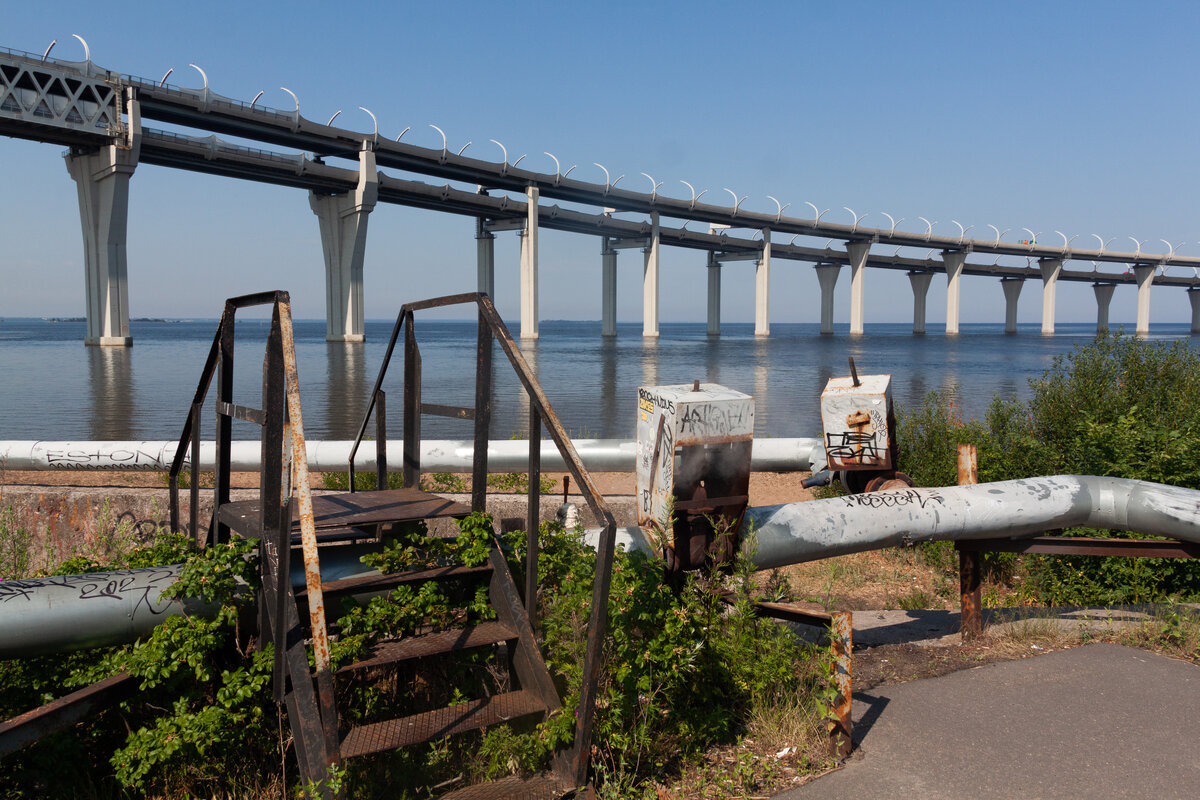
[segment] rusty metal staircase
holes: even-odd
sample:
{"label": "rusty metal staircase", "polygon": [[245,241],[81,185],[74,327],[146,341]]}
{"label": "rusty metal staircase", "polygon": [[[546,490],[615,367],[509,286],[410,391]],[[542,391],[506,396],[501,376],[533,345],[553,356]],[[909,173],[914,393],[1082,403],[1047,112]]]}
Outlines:
{"label": "rusty metal staircase", "polygon": [[[309,488],[288,295],[274,292],[228,300],[171,468],[171,523],[179,530],[179,475],[191,451],[191,530],[198,530],[200,416],[212,377],[217,377],[215,499],[209,539],[218,544],[233,534],[260,539],[262,586],[259,608],[259,646],[275,643],[274,699],[286,705],[302,779],[320,783],[343,760],[384,752],[559,709],[562,704],[534,637],[531,615],[536,608],[541,432],[543,423],[605,531],[601,538],[581,694],[573,744],[556,755],[550,772],[459,789],[445,798],[564,797],[587,783],[593,704],[605,624],[615,524],[531,371],[486,294],[455,295],[406,305],[401,308],[349,462],[351,492],[313,497]],[[486,565],[441,565],[398,573],[321,581],[320,551],[352,541],[383,542],[413,522],[462,517],[473,511],[486,511],[487,444],[490,424],[493,343],[506,354],[530,399],[529,511],[524,602],[497,542],[492,536]],[[495,620],[474,620],[446,630],[429,626],[408,637],[377,642],[364,659],[332,671],[325,609],[327,600],[432,582],[457,585],[485,582]],[[436,660],[448,654],[489,648],[507,663],[512,687],[485,697],[394,717],[351,724],[339,719],[336,684]],[[420,354],[413,327],[414,311],[468,302],[479,308],[475,408],[461,408],[422,403]],[[471,508],[420,490],[420,416],[435,414],[473,421],[476,430]],[[233,403],[234,318],[238,309],[265,304],[274,306],[263,369],[262,408],[255,409]],[[383,380],[401,332],[404,336],[403,489],[386,489],[387,462]],[[263,449],[259,499],[230,502],[229,453],[234,418],[261,425]],[[355,455],[373,413],[376,420],[376,491],[355,492]],[[290,560],[294,550],[303,555],[305,587],[293,589]],[[316,674],[308,665],[311,646]]]}

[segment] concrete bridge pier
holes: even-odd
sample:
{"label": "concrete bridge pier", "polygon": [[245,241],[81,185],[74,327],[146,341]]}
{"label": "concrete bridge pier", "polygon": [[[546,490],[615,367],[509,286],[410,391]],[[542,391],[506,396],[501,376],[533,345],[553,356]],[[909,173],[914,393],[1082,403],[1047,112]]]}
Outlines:
{"label": "concrete bridge pier", "polygon": [[109,145],[88,153],[74,148],[65,156],[66,168],[76,184],[83,240],[86,306],[85,344],[101,346],[130,346],[127,259],[127,234],[129,182],[139,160],[141,132],[139,106],[131,91],[127,103],[130,136],[126,146]]}
{"label": "concrete bridge pier", "polygon": [[769,336],[770,265],[771,257],[771,251],[770,230],[765,228],[761,231],[763,235],[763,249],[756,262],[755,281],[755,336]]}
{"label": "concrete bridge pier", "polygon": [[1195,334],[1200,333],[1200,288],[1190,286],[1187,290],[1187,295],[1192,311],[1192,315],[1190,329],[1190,333]]}
{"label": "concrete bridge pier", "polygon": [[1052,335],[1055,330],[1055,305],[1056,283],[1062,269],[1062,263],[1061,259],[1044,258],[1039,260],[1039,266],[1043,281],[1043,307],[1041,332],[1045,335]]}
{"label": "concrete bridge pier", "polygon": [[929,272],[911,271],[908,274],[914,297],[913,334],[922,334],[926,333],[926,322],[927,296],[933,274]]}
{"label": "concrete bridge pier", "polygon": [[1109,314],[1111,301],[1115,288],[1115,284],[1109,283],[1094,283],[1093,288],[1097,303],[1097,332],[1107,331],[1109,327]]}
{"label": "concrete bridge pier", "polygon": [[830,335],[834,332],[833,324],[834,310],[834,289],[840,273],[841,264],[818,264],[815,268],[821,291],[821,321],[820,334]]}
{"label": "concrete bridge pier", "polygon": [[659,212],[651,212],[651,231],[644,250],[643,303],[643,337],[648,338],[655,338],[659,336],[659,256],[660,252],[659,229]]}
{"label": "concrete bridge pier", "polygon": [[1155,265],[1134,265],[1133,269],[1137,283],[1138,290],[1137,305],[1136,334],[1144,335],[1149,333],[1150,310],[1150,291],[1156,269]]}
{"label": "concrete bridge pier", "polygon": [[364,312],[363,268],[369,215],[377,203],[379,179],[374,151],[364,142],[359,158],[360,165],[358,186],[353,190],[342,194],[326,195],[310,192],[309,203],[319,222],[326,275],[327,342],[362,342],[364,338]]}
{"label": "concrete bridge pier", "polygon": [[476,227],[477,255],[477,291],[487,294],[494,299],[495,279],[495,235],[488,228],[484,218],[477,218]]}
{"label": "concrete bridge pier", "polygon": [[[721,332],[721,264],[717,259],[714,251],[708,251],[707,262],[707,334],[711,336],[719,336]],[[1200,307],[1193,303],[1193,308]]]}
{"label": "concrete bridge pier", "polygon": [[613,245],[610,237],[601,237],[602,275],[602,336],[610,337],[616,335],[617,263],[617,252]]}
{"label": "concrete bridge pier", "polygon": [[538,205],[540,192],[537,186],[529,186],[526,191],[527,204],[526,222],[521,234],[520,283],[520,339],[537,339],[539,335],[538,292]]}
{"label": "concrete bridge pier", "polygon": [[846,247],[851,269],[850,331],[851,335],[861,335],[864,331],[865,297],[865,269],[871,245],[870,241],[847,241]]}
{"label": "concrete bridge pier", "polygon": [[1005,334],[1013,334],[1017,333],[1017,321],[1018,299],[1024,283],[1024,279],[1015,277],[1005,277],[1000,279],[1002,290],[1004,294],[1006,310],[1005,319]]}
{"label": "concrete bridge pier", "polygon": [[950,335],[955,335],[959,333],[961,275],[963,270],[967,253],[959,250],[949,250],[943,251],[942,258],[947,278],[946,323],[945,334]]}

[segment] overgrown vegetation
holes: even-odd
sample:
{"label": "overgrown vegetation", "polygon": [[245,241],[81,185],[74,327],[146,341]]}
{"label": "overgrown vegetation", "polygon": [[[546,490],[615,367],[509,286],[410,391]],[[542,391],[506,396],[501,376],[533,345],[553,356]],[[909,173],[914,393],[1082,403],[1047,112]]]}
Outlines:
{"label": "overgrown vegetation", "polygon": [[[198,551],[182,536],[161,534],[152,547],[129,550],[104,568],[187,563],[171,596],[200,597],[219,609],[212,619],[174,615],[141,642],[120,648],[0,662],[0,711],[6,718],[119,671],[128,671],[140,681],[138,697],[0,762],[0,795],[7,797],[275,797],[299,793],[288,729],[270,694],[271,652],[257,653],[247,627],[258,576],[255,542],[242,542]],[[710,787],[709,796],[757,793],[781,768],[809,770],[825,763],[821,699],[829,681],[826,650],[801,643],[783,627],[753,615],[748,565],[671,582],[657,561],[620,551],[616,555],[592,756],[605,798],[654,797],[656,785],[681,778]],[[565,707],[544,721],[521,722],[350,762],[339,778],[350,796],[427,797],[431,784],[455,784],[547,767],[553,750],[573,737],[595,557],[577,534],[550,523],[542,527],[538,602],[544,651]],[[465,581],[405,586],[358,606],[348,601],[333,629],[335,666],[358,660],[377,640],[489,619],[487,586]],[[368,721],[506,691],[511,681],[506,664],[482,649],[426,672],[365,672],[339,684],[339,706],[345,722]],[[480,564],[488,559],[493,522],[481,514],[463,519],[457,539],[431,537],[418,525],[367,561],[384,571],[414,570],[447,563]],[[789,755],[784,760],[738,755],[738,769],[728,775],[707,772],[700,757],[709,747],[732,744],[748,734]],[[524,532],[508,534],[503,543],[517,586],[523,586]],[[55,566],[53,573],[96,571],[101,565],[87,557]]]}
{"label": "overgrown vegetation", "polygon": [[[945,486],[957,483],[956,448],[962,442],[978,446],[980,481],[994,481],[1055,474],[1085,474],[1146,480],[1190,488],[1200,488],[1200,364],[1200,356],[1185,342],[1150,342],[1117,334],[1103,336],[1057,359],[1042,377],[1030,380],[1031,398],[1026,402],[995,399],[982,420],[961,420],[953,393],[933,391],[917,409],[901,409],[897,419],[901,464],[920,486]],[[1029,600],[1046,606],[1158,602],[1171,599],[1200,600],[1200,565],[1188,560],[1033,556],[1021,558],[994,553],[988,557],[993,580],[1012,582],[1018,576]],[[930,559],[951,562],[949,544],[928,546]],[[1066,534],[1101,537],[1124,534],[1075,528]]]}

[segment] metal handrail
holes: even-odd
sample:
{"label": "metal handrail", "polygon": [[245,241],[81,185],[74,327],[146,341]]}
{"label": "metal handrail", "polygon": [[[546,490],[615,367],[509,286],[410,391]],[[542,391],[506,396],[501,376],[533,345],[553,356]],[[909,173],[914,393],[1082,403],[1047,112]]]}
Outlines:
{"label": "metal handrail", "polygon": [[[476,426],[472,489],[472,510],[484,511],[486,492],[488,425],[490,421],[491,343],[493,338],[499,343],[530,399],[530,459],[527,521],[526,608],[532,620],[537,588],[537,535],[540,501],[540,428],[543,423],[588,505],[603,527],[598,548],[587,643],[573,747],[556,764],[575,785],[583,785],[587,778],[594,711],[603,644],[607,626],[607,611],[615,544],[616,522],[584,465],[536,377],[486,293],[464,293],[404,304],[398,313],[379,372],[348,460],[348,477],[352,492],[355,480],[354,459],[382,391],[382,384],[402,329],[406,335],[406,381],[415,376],[418,385],[415,393],[407,382],[405,388],[405,475],[419,477],[419,463],[409,463],[412,457],[419,459],[419,451],[410,451],[409,444],[418,439],[411,423],[420,417],[419,358],[413,327],[413,312],[473,302],[479,310],[479,334],[475,416]],[[377,485],[382,487],[386,469],[386,448],[377,449]]]}
{"label": "metal handrail", "polygon": [[[200,414],[218,364],[223,338],[228,336],[231,340],[236,311],[241,308],[275,303],[283,292],[273,291],[235,297],[227,300],[220,320],[184,425],[169,472],[169,496],[170,522],[172,531],[179,531],[179,492],[178,479],[190,445],[191,454],[190,495],[190,531],[192,536],[197,536],[198,526]],[[221,447],[219,440],[215,446]]]}

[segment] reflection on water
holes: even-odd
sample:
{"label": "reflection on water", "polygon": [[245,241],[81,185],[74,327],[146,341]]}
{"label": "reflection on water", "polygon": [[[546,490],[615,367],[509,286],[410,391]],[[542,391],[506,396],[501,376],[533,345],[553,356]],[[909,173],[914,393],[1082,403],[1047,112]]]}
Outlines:
{"label": "reflection on water", "polygon": [[90,346],[86,348],[87,354],[91,438],[105,440],[133,440],[139,438],[137,427],[138,412],[134,389],[131,348]]}
{"label": "reflection on water", "polygon": [[[325,395],[327,426],[331,431],[344,431],[346,439],[357,433],[368,405],[369,395],[376,375],[367,376],[363,343],[326,342],[326,378],[322,387]],[[401,401],[397,396],[393,402]]]}
{"label": "reflection on water", "polygon": [[[819,335],[817,325],[777,324],[768,338],[754,337],[752,324],[728,323],[721,337],[707,337],[704,324],[664,323],[659,339],[642,339],[640,323],[620,323],[617,337],[601,338],[599,322],[543,321],[540,339],[518,343],[565,428],[575,435],[628,438],[634,436],[637,386],[708,381],[756,396],[756,433],[775,437],[816,435],[820,430],[819,395],[830,377],[848,375],[847,356],[854,356],[859,374],[891,373],[894,400],[909,407],[920,402],[929,389],[957,387],[957,404],[965,418],[982,417],[994,395],[1022,399],[1029,397],[1028,379],[1042,375],[1056,357],[1093,338],[1094,325],[1062,325],[1054,337],[1043,337],[1037,325],[1020,326],[1018,337],[1005,336],[1002,325],[967,324],[958,337],[911,335],[911,325],[869,325],[865,336],[848,337],[843,324],[834,335]],[[5,341],[0,350],[0,439],[174,439],[179,435],[216,322],[135,323],[133,348],[82,347],[82,332],[43,320],[4,320]],[[356,433],[384,353],[391,321],[368,322],[366,344],[325,343],[323,321],[299,320],[295,327],[306,435],[315,439],[348,439]],[[419,329],[425,402],[473,407],[476,366],[476,324],[423,320]],[[529,403],[503,352],[494,351],[493,438],[527,432]],[[235,402],[256,407],[261,402],[262,356],[267,320],[240,320]],[[389,437],[402,436],[403,368],[399,351],[387,377]],[[473,425],[462,420],[426,417],[421,432],[427,438],[470,438]],[[1155,337],[1200,342],[1182,325],[1155,327]],[[204,417],[203,436],[212,437],[211,394]],[[257,437],[256,429],[238,433],[239,438]]]}

